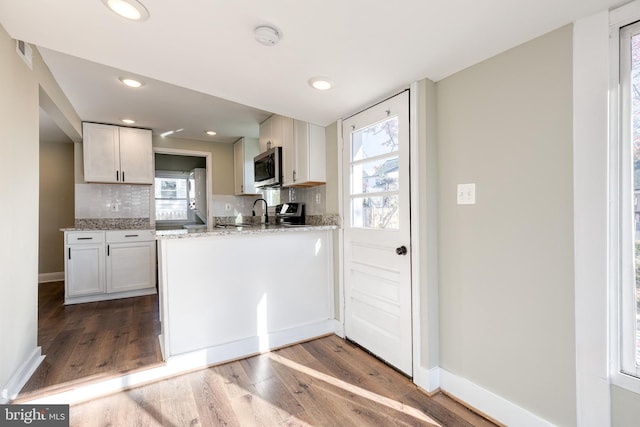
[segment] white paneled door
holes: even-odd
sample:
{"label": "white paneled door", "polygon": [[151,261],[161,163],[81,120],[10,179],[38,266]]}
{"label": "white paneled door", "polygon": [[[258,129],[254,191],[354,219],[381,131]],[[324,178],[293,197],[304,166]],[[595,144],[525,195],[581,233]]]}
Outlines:
{"label": "white paneled door", "polygon": [[343,121],[343,183],[344,211],[345,331],[347,337],[406,374],[412,377],[412,325],[411,302],[409,142],[409,91],[400,94]]}

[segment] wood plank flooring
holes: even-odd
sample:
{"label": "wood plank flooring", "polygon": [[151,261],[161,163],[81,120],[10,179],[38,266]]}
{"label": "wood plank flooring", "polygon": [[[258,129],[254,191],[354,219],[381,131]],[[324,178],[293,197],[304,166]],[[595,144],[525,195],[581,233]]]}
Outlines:
{"label": "wood plank flooring", "polygon": [[158,296],[154,295],[64,306],[64,282],[39,284],[38,305],[38,342],[46,356],[42,363],[18,396],[19,401],[36,395],[66,388],[78,382],[96,381],[118,375],[122,373],[162,363],[162,358],[157,337],[160,332],[160,326],[158,310]]}
{"label": "wood plank flooring", "polygon": [[496,425],[442,394],[430,397],[423,393],[408,379],[357,347],[335,336],[329,336],[261,355],[197,371],[72,406],[70,412],[72,426],[268,426],[420,426],[487,427]]}

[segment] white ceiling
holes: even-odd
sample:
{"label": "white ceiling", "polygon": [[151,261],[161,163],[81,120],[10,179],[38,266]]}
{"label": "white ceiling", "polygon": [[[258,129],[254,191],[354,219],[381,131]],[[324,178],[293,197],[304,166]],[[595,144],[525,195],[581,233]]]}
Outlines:
{"label": "white ceiling", "polygon": [[[242,118],[235,129],[253,135],[233,134],[236,130],[222,132],[221,139],[257,135],[257,123],[269,111],[322,125],[330,124],[425,77],[436,81],[505,50],[580,18],[627,2],[620,0],[400,0],[394,2],[375,0],[235,0],[231,1],[201,0],[174,1],[142,0],[152,16],[145,22],[133,22],[119,17],[108,10],[100,0],[0,0],[0,22],[12,37],[41,47],[45,61],[83,120],[114,122],[127,115],[137,118],[137,125],[153,128],[155,132],[184,127],[183,136],[205,139],[201,131],[223,123],[232,124],[237,116]],[[253,28],[263,24],[275,26],[282,34],[281,42],[272,48],[261,45],[254,40]],[[121,70],[143,77],[149,84],[135,93],[116,86]],[[316,75],[328,76],[336,85],[331,91],[319,92],[308,87],[307,80]]]}

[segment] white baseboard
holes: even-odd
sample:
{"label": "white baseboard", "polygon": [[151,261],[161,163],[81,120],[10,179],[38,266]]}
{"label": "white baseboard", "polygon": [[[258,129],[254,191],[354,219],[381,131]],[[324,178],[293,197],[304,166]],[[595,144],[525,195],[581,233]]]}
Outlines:
{"label": "white baseboard", "polygon": [[[74,389],[33,400],[28,402],[35,404],[72,404],[88,400],[151,382],[196,370],[258,354],[265,351],[326,335],[334,332],[335,322],[331,319],[323,321],[296,327],[270,334],[262,340],[258,337],[253,337],[191,352],[170,357],[165,365],[124,375],[119,377],[97,383],[85,385],[80,385]],[[268,348],[260,348],[268,342]]]}
{"label": "white baseboard", "polygon": [[491,392],[464,378],[455,375],[441,368],[440,371],[441,389],[446,392],[479,411],[508,426],[529,427],[553,427],[554,425],[521,407]]}
{"label": "white baseboard", "polygon": [[432,393],[438,390],[441,386],[440,375],[441,369],[438,367],[428,369],[418,366],[414,366],[413,375],[413,381],[416,385],[424,390],[428,393]]}
{"label": "white baseboard", "polygon": [[0,404],[6,404],[11,400],[16,398],[19,393],[38,367],[44,358],[41,352],[41,347],[36,347],[28,359],[16,370],[7,383],[1,388]]}
{"label": "white baseboard", "polygon": [[64,281],[64,272],[54,272],[50,273],[42,273],[38,275],[38,283],[44,283],[55,282]]}

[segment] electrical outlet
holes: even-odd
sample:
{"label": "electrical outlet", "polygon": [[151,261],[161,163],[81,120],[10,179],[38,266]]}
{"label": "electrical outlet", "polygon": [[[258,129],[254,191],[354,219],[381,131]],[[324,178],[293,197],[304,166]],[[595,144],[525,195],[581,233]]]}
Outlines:
{"label": "electrical outlet", "polygon": [[232,208],[230,203],[226,203],[225,206],[225,210],[227,211],[231,211]]}
{"label": "electrical outlet", "polygon": [[320,193],[317,193],[315,197],[315,200],[316,204],[320,204],[321,202],[321,197]]}
{"label": "electrical outlet", "polygon": [[118,212],[119,210],[119,205],[116,203],[112,203],[110,207],[111,212]]}

